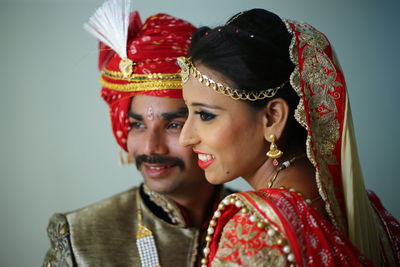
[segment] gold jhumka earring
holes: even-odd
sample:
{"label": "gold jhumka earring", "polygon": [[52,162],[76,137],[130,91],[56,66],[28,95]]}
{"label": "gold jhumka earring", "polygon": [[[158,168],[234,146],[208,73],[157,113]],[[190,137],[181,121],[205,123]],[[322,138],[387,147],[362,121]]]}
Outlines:
{"label": "gold jhumka earring", "polygon": [[270,142],[270,148],[268,152],[266,154],[269,158],[274,159],[274,166],[275,164],[276,159],[280,158],[283,154],[283,152],[279,150],[275,142],[276,142],[276,137],[274,134],[270,134],[268,139],[266,140]]}
{"label": "gold jhumka earring", "polygon": [[[278,166],[279,163],[277,159],[281,157],[283,154],[283,152],[279,150],[275,142],[276,142],[276,138],[275,134],[270,134],[268,138],[267,139],[268,142],[270,142],[270,148],[268,152],[266,154],[269,158],[273,159],[273,164],[274,166]],[[267,185],[267,188],[271,188],[277,177],[280,170],[279,167],[275,172],[273,176],[269,181]]]}

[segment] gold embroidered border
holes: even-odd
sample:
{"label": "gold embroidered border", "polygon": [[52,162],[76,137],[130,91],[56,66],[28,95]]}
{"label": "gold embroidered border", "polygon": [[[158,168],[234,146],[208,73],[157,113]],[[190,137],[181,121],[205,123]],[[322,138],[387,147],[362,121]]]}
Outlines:
{"label": "gold embroidered border", "polygon": [[160,73],[140,74],[132,74],[128,77],[125,77],[121,72],[104,69],[101,73],[103,75],[111,79],[115,79],[127,81],[136,81],[157,80],[181,80],[181,74],[179,73]]}
{"label": "gold embroidered border", "polygon": [[[340,137],[339,128],[339,123],[335,118],[337,110],[334,97],[328,91],[335,92],[335,86],[344,86],[336,82],[337,74],[335,66],[324,52],[329,43],[325,36],[307,24],[288,20],[283,20],[290,34],[292,34],[292,39],[289,50],[291,60],[296,66],[290,77],[290,83],[300,97],[299,103],[295,112],[295,119],[312,135],[308,135],[306,143],[307,149],[307,156],[315,168],[316,172],[316,179],[319,192],[325,203],[326,209],[334,224],[343,227],[344,225],[343,216],[336,198],[333,182],[328,166],[329,165],[337,164],[336,156],[332,153]],[[298,55],[298,47],[304,47],[302,56],[304,60],[302,76],[300,77]],[[310,125],[307,125],[303,96],[307,99],[308,105],[310,112]],[[326,113],[322,115],[316,111],[321,103],[325,104]],[[300,34],[298,43],[295,33],[290,24],[294,25]],[[300,85],[301,79],[304,81],[306,88],[304,96]],[[317,151],[315,159],[313,151]]]}
{"label": "gold embroidered border", "polygon": [[[246,192],[241,194],[245,194],[255,202],[258,207],[262,210],[269,219],[268,223],[272,223],[274,224],[279,228],[278,231],[281,232],[284,228],[281,221],[279,217],[271,206],[267,204],[266,203],[261,197],[254,193],[250,192]],[[265,218],[265,216],[259,212],[256,208],[254,208],[252,203],[249,202],[249,200],[240,194],[234,194],[243,202],[244,206],[253,212],[258,214],[260,218]]]}
{"label": "gold embroidered border", "polygon": [[105,81],[102,76],[101,78],[100,76],[100,82],[103,86],[112,90],[114,90],[124,92],[146,91],[165,90],[169,89],[174,90],[181,90],[182,88],[182,81],[180,80],[157,80],[138,82],[123,84],[119,84]]}

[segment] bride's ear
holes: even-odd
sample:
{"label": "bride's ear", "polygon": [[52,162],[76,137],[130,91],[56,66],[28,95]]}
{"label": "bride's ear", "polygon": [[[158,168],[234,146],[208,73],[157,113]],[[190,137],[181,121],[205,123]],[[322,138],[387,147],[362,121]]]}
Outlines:
{"label": "bride's ear", "polygon": [[289,106],[287,102],[282,98],[276,98],[269,101],[264,108],[263,113],[264,136],[267,141],[272,133],[275,135],[278,141],[282,135],[288,120],[289,112]]}

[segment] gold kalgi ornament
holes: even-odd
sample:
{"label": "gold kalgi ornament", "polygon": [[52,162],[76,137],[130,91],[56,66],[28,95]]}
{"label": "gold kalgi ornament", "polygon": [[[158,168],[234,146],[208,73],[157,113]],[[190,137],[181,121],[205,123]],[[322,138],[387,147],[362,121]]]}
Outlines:
{"label": "gold kalgi ornament", "polygon": [[121,60],[119,64],[119,68],[124,78],[126,78],[130,76],[132,74],[133,70],[133,66],[137,64],[128,58],[125,58]]}

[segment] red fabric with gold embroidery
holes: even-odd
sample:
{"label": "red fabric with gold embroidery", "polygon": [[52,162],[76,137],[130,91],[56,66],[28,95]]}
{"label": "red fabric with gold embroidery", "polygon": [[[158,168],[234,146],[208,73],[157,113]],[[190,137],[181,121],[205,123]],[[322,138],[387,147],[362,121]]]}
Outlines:
{"label": "red fabric with gold embroidery", "polygon": [[[345,82],[343,74],[334,61],[332,47],[325,35],[306,23],[299,23],[288,21],[287,23],[291,28],[296,39],[297,61],[298,71],[300,78],[299,82],[305,114],[306,123],[308,132],[311,142],[312,153],[316,163],[316,169],[320,173],[321,189],[327,198],[332,218],[343,231],[347,230],[344,198],[343,191],[341,167],[341,148],[343,125],[345,114],[345,104],[347,96]],[[312,75],[318,76],[317,80],[311,80]],[[332,186],[327,184],[333,182]]]}
{"label": "red fabric with gold embroidery", "polygon": [[[283,234],[295,256],[296,266],[372,266],[374,265],[357,250],[343,233],[317,212],[297,194],[286,189],[264,189],[252,192],[265,201],[263,206],[258,205],[253,195],[246,192],[237,194],[245,198],[252,207],[267,221],[275,227]],[[272,239],[265,230],[261,229],[250,219],[250,215],[241,213],[239,208],[234,205],[231,205],[224,210],[219,218],[210,246],[210,253],[207,261],[210,267],[228,262],[234,266],[270,266],[267,264],[282,264],[287,267],[291,264],[287,262],[282,247],[267,239]],[[266,209],[272,209],[278,217],[283,228],[274,222],[267,214]],[[271,257],[271,251],[275,251],[275,256]],[[281,258],[276,255],[280,254]]]}
{"label": "red fabric with gold embroidery", "polygon": [[[166,14],[157,14],[150,17],[142,24],[138,13],[134,12],[131,16],[128,34],[127,52],[128,58],[134,62],[133,75],[138,74],[180,74],[180,69],[176,63],[176,58],[187,54],[188,47],[191,41],[191,36],[196,28],[188,22],[171,16]],[[110,113],[113,132],[118,144],[125,150],[127,150],[126,142],[129,129],[129,124],[127,114],[130,107],[131,99],[134,95],[141,94],[164,97],[182,98],[182,90],[175,88],[152,89],[130,91],[108,88],[104,86],[100,94],[110,107]],[[134,83],[139,83],[142,81],[134,81],[122,78],[112,78],[108,75],[105,75],[104,71],[119,73],[120,71],[119,65],[121,58],[112,50],[100,42],[99,63],[99,68],[103,71],[101,79],[114,85],[128,85]],[[160,83],[165,82],[162,79]]]}
{"label": "red fabric with gold embroidery", "polygon": [[[380,203],[377,197],[370,197],[370,204],[365,197],[365,205],[363,206],[364,187],[361,173],[357,171],[358,159],[355,147],[351,147],[351,114],[346,106],[348,102],[348,98],[344,76],[337,62],[331,45],[325,35],[306,23],[300,23],[293,21],[285,20],[289,31],[294,37],[290,51],[292,60],[298,68],[292,73],[291,85],[301,97],[300,104],[304,110],[301,115],[295,118],[308,130],[308,157],[316,169],[316,179],[320,193],[325,202],[331,221],[343,233],[353,235],[353,242],[358,241],[357,246],[368,251],[368,237],[361,242],[362,235],[372,234],[370,236],[380,235],[380,246],[374,244],[374,252],[382,252],[383,262],[400,264],[399,260],[400,250],[400,226],[396,219],[391,216],[387,216],[387,212]],[[366,211],[366,205],[372,204],[376,213],[381,218],[381,223],[374,221],[373,213],[365,217],[350,212],[350,216],[359,216],[365,220],[371,219],[367,223],[376,223],[376,229],[370,228],[375,233],[367,232],[365,228],[357,232],[347,233],[355,227],[361,228],[365,225],[354,225],[354,218],[349,228],[347,214],[346,201],[344,186],[345,182],[352,182],[354,186],[352,194],[347,195],[349,207]],[[380,262],[377,253],[371,258],[376,264]],[[389,239],[384,238],[383,233],[378,234],[381,225]],[[350,161],[353,169],[346,165],[343,161]],[[360,219],[359,224],[365,223]],[[357,233],[358,238],[354,237]]]}

